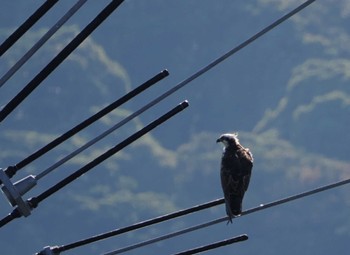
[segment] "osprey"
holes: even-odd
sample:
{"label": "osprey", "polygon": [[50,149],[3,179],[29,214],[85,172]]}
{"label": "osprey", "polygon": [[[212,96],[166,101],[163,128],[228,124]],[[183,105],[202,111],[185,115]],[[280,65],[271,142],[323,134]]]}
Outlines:
{"label": "osprey", "polygon": [[245,148],[240,144],[236,133],[231,134],[224,134],[219,137],[216,142],[222,142],[224,145],[224,149],[221,160],[221,168],[220,172],[222,189],[223,189],[224,196],[226,207],[226,212],[228,216],[231,223],[233,217],[241,214],[242,210],[242,201],[245,193],[249,185],[250,178],[253,165],[253,158],[252,154],[248,148]]}

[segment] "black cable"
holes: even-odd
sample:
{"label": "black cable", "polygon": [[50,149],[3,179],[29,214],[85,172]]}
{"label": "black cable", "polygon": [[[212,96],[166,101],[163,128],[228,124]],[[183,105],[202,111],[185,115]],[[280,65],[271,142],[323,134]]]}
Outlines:
{"label": "black cable", "polygon": [[111,3],[106,6],[86,27],[65,47],[46,67],[41,70],[39,74],[38,74],[0,111],[0,122],[2,122],[22,101],[39,86],[41,82],[45,79],[81,44],[101,23],[125,0],[112,0]]}
{"label": "black cable", "polygon": [[200,247],[192,249],[178,253],[172,255],[188,255],[197,254],[197,253],[206,251],[218,248],[224,246],[239,242],[248,240],[248,236],[245,234],[225,240],[214,243]]}
{"label": "black cable", "polygon": [[59,1],[57,0],[48,0],[38,8],[28,19],[11,34],[0,46],[0,56],[1,56],[25,33],[48,11]]}
{"label": "black cable", "polygon": [[16,172],[32,162],[54,148],[74,135],[80,131],[93,123],[102,117],[134,97],[153,85],[162,79],[169,75],[168,70],[164,70],[125,95],[112,103],[95,114],[74,127],[51,142],[24,159],[20,162],[13,166],[9,166],[8,168],[4,170],[10,179],[16,174]]}
{"label": "black cable", "polygon": [[[64,179],[42,193],[36,197],[29,198],[27,201],[32,209],[37,207],[40,202],[41,202],[70,183],[96,166],[130,144],[169,119],[189,106],[188,101],[184,101],[178,105],[168,112],[146,126],[132,135],[120,143],[99,156],[92,161]],[[20,214],[18,217],[18,209],[15,207],[14,211],[2,220],[0,222],[0,228],[8,223],[14,219],[22,216]]]}
{"label": "black cable", "polygon": [[60,246],[54,251],[60,252],[65,251],[85,245],[91,243],[111,237],[142,228],[162,222],[179,217],[195,212],[219,205],[224,203],[224,199],[217,199],[212,201],[185,209],[165,215],[141,222],[122,228],[105,233],[98,235],[82,240],[65,245]]}

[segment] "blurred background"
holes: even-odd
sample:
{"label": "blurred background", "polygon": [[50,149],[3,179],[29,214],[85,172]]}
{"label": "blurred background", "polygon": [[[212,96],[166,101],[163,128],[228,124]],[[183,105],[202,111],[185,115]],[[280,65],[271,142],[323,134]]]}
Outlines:
{"label": "blurred background", "polygon": [[[24,198],[35,196],[95,158],[185,99],[189,100],[190,107],[123,150],[39,205],[28,218],[17,219],[0,229],[1,254],[33,254],[48,245],[60,245],[222,197],[219,174],[222,147],[214,142],[221,133],[239,132],[240,143],[252,150],[255,159],[252,178],[242,206],[247,209],[323,185],[350,177],[349,143],[350,107],[350,2],[346,0],[318,0],[295,16],[141,115],[41,180]],[[162,0],[130,1],[125,2],[72,53],[0,126],[0,167],[5,168],[18,162],[85,119],[164,69],[168,69],[170,76],[26,167],[13,180],[17,180],[31,174],[37,174],[123,119],[127,116],[270,24],[302,2],[289,0],[220,1],[200,0]],[[248,234],[250,240],[208,252],[215,254],[347,254],[350,235],[350,202],[349,187],[345,186],[239,218],[230,225],[224,223],[133,251],[127,254],[170,254],[244,233]],[[87,2],[0,90],[0,105],[5,105],[53,59],[110,1]],[[185,227],[225,216],[225,209],[222,205],[205,211],[62,253],[67,254],[99,254]],[[5,74],[32,45],[73,5],[73,1],[60,1],[0,59],[0,75]],[[1,43],[41,5],[43,1],[14,1],[4,0],[0,12],[0,39]],[[0,200],[0,212],[3,217],[13,210],[3,196]]]}

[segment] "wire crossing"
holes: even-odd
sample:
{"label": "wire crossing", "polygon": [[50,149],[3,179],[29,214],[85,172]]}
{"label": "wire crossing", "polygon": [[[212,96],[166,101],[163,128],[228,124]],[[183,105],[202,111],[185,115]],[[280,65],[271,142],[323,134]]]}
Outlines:
{"label": "wire crossing", "polygon": [[18,39],[24,35],[38,20],[58,2],[58,0],[48,0],[43,4],[20,26],[0,45],[0,57],[14,44],[18,41]]}
{"label": "wire crossing", "polygon": [[4,107],[0,112],[0,123],[30,94],[39,86],[41,82],[47,78],[77,47],[107,18],[124,0],[112,0],[84,29],[45,67],[7,104]]}

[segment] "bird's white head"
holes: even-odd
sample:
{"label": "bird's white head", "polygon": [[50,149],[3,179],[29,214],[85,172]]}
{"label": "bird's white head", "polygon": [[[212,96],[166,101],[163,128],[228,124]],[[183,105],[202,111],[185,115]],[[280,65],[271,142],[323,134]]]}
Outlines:
{"label": "bird's white head", "polygon": [[236,133],[225,133],[227,134],[223,134],[217,139],[216,143],[221,142],[224,144],[225,148],[231,146],[235,146],[239,144],[238,134]]}

